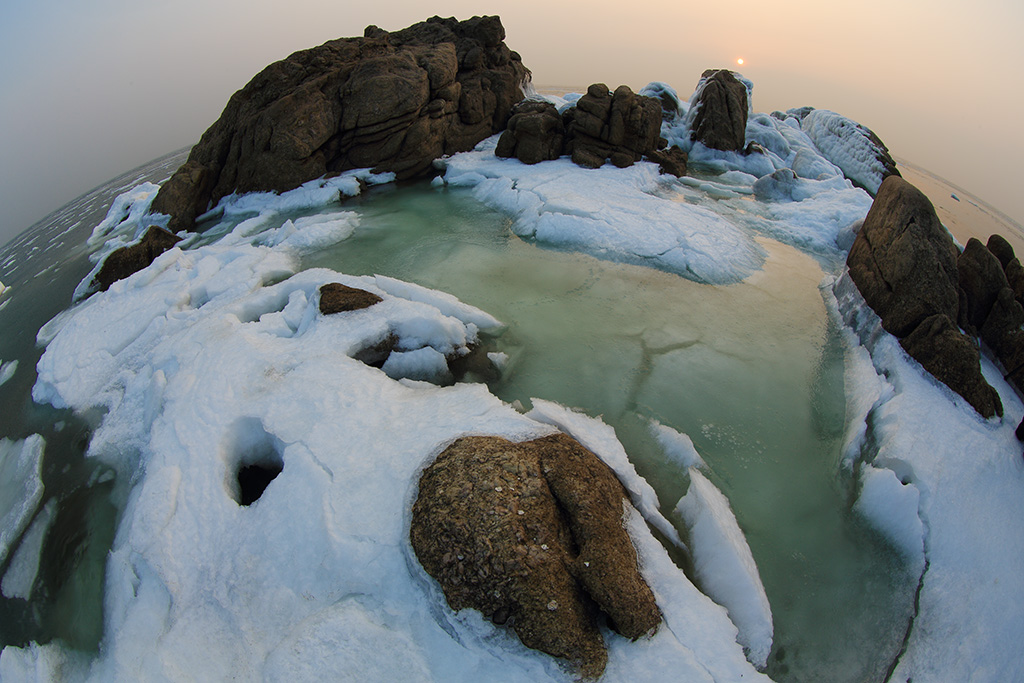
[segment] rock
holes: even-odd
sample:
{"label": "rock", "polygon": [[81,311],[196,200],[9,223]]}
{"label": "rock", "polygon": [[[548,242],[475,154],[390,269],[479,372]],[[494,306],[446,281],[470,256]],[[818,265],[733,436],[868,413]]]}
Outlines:
{"label": "rock", "polygon": [[680,147],[673,146],[663,150],[650,151],[645,155],[648,160],[659,164],[659,171],[663,174],[671,174],[678,178],[686,175],[688,156]]}
{"label": "rock", "polygon": [[628,495],[609,468],[592,453],[563,433],[515,444],[499,437],[465,437],[448,446],[423,473],[413,509],[410,536],[414,550],[424,569],[440,583],[451,609],[474,608],[496,623],[509,623],[525,645],[572,662],[586,678],[602,674],[608,657],[597,620],[599,610],[605,612],[613,629],[633,640],[656,629],[662,618],[653,596],[638,569],[636,552],[622,524],[623,505]]}
{"label": "rock", "polygon": [[113,283],[149,266],[158,256],[175,245],[181,238],[156,225],[149,227],[143,237],[138,243],[117,249],[107,256],[94,278],[94,288],[99,291],[106,291]]}
{"label": "rock", "polygon": [[1005,275],[1007,279],[1008,285],[1014,292],[1014,294],[1018,301],[1024,304],[1024,267],[1022,267],[1020,262],[1017,258],[1013,258],[1007,264],[1005,268]]}
{"label": "rock", "polygon": [[326,315],[349,311],[364,309],[383,301],[380,296],[362,289],[354,288],[338,283],[326,283],[319,288],[320,295],[319,308],[321,314]]}
{"label": "rock", "polygon": [[1013,248],[1005,238],[998,234],[992,234],[987,242],[987,248],[999,261],[1003,269],[1006,269],[1009,263],[1016,257]]}
{"label": "rock", "polygon": [[900,175],[895,163],[881,139],[867,127],[844,116],[828,110],[811,110],[801,117],[801,128],[827,160],[841,169],[846,178],[873,195],[877,194],[884,179],[893,175]]}
{"label": "rock", "polygon": [[514,157],[527,164],[535,164],[542,161],[556,159],[562,155],[565,147],[565,128],[561,116],[552,103],[536,101],[524,101],[514,106],[506,129],[502,134],[495,149],[496,156],[507,158]]}
{"label": "rock", "polygon": [[1006,365],[1006,360],[1015,355],[1015,342],[1020,336],[1014,333],[1021,332],[1021,327],[1024,323],[1024,308],[1016,299],[1012,290],[1008,287],[1004,287],[998,293],[983,324],[980,328],[980,336],[1001,361]]}
{"label": "rock", "polygon": [[627,167],[659,148],[662,110],[659,100],[634,94],[628,86],[620,86],[611,94],[605,84],[590,85],[587,93],[577,101],[576,107],[566,112],[566,149],[575,164],[588,168],[599,168],[607,159],[619,167]]}
{"label": "rock", "polygon": [[793,170],[788,168],[782,168],[768,175],[761,177],[754,182],[752,187],[755,197],[760,201],[793,201],[793,193],[798,181],[797,176]]}
{"label": "rock", "polygon": [[899,341],[902,347],[930,373],[965,399],[983,418],[1003,415],[1002,405],[997,392],[984,380],[980,368],[980,351],[970,339],[960,332],[950,318],[943,314],[935,314],[925,319],[907,336]]}
{"label": "rock", "polygon": [[1024,441],[1024,418],[1018,426],[1015,431],[1015,435],[1020,441]]}
{"label": "rock", "polygon": [[880,316],[884,329],[901,338],[913,332],[924,319],[937,314],[945,315],[951,320],[958,320],[959,292],[956,248],[950,235],[940,223],[930,202],[925,195],[899,176],[890,176],[884,181],[850,250],[847,262],[851,276],[869,305]]}
{"label": "rock", "polygon": [[672,121],[678,118],[683,109],[682,104],[676,91],[670,86],[661,82],[652,82],[639,91],[639,95],[658,99],[661,104],[663,121]]}
{"label": "rock", "polygon": [[996,256],[977,239],[970,237],[963,251],[958,257],[957,262],[959,285],[964,294],[959,317],[960,324],[964,329],[974,333],[982,328],[1000,291],[1009,287],[1002,266]]}
{"label": "rock", "polygon": [[737,79],[731,70],[705,70],[691,99],[691,138],[709,148],[727,151],[739,151],[745,149],[745,135],[749,107],[746,84]]}
{"label": "rock", "polygon": [[265,68],[230,99],[220,118],[206,131],[184,165],[162,187],[152,206],[154,211],[172,215],[171,230],[194,228],[194,219],[231,192],[284,191],[321,176],[366,167],[395,172],[402,179],[431,172],[433,160],[445,154],[468,150],[481,140],[504,129],[512,105],[523,98],[522,86],[530,77],[519,56],[504,45],[504,30],[498,17],[477,17],[464,21],[435,17],[392,34],[371,25],[363,37],[338,39],[292,55]]}

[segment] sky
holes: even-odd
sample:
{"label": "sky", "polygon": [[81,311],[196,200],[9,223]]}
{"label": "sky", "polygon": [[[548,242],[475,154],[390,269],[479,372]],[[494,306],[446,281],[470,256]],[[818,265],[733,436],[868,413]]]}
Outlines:
{"label": "sky", "polygon": [[379,0],[368,4],[325,0],[177,0],[167,3],[129,0],[5,0],[0,6],[0,240],[3,244],[57,208],[110,179],[166,153],[194,144],[219,115],[229,97],[267,64],[334,38],[360,35],[369,23],[393,31],[435,15],[465,18],[480,14],[499,14],[506,29],[508,46],[521,54],[537,85],[585,86],[596,81],[638,89],[650,81],[664,81],[688,98],[705,68],[733,68],[754,81],[753,109],[764,112],[808,105],[837,111],[875,130],[893,154],[941,176],[1024,224],[1024,193],[1016,164],[1024,155],[1018,120],[1024,104],[1019,71],[1024,60],[1024,4],[1016,0],[862,0],[856,4],[812,0],[732,0],[728,3],[685,3],[678,0],[598,4],[589,0],[445,1]]}

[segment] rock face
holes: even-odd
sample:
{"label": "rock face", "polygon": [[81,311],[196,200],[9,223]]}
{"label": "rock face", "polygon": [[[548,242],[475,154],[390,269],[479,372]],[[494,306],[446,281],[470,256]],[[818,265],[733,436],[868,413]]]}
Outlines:
{"label": "rock face", "polygon": [[[963,270],[958,270],[958,253],[950,235],[940,223],[929,200],[912,185],[898,176],[889,176],[882,182],[875,200],[851,248],[847,263],[850,274],[866,301],[881,318],[883,327],[901,340],[903,347],[933,375],[963,397],[985,418],[1002,414],[1002,406],[997,393],[983,378],[980,368],[980,356],[976,343],[957,328],[956,321],[965,319],[961,304],[968,312],[982,307],[967,295],[961,296]],[[999,262],[990,254],[979,254],[973,246],[968,259],[973,263]],[[987,273],[988,265],[977,268]],[[978,292],[989,289],[979,285]]]}
{"label": "rock face", "polygon": [[149,266],[158,256],[175,245],[181,238],[155,225],[149,227],[140,242],[116,250],[109,254],[94,278],[95,288],[99,291],[106,291],[113,283]]}
{"label": "rock face", "polygon": [[1008,288],[1008,283],[999,259],[983,244],[975,238],[971,238],[958,258],[957,265],[960,286],[962,293],[960,308],[960,324],[967,331],[976,335],[987,319],[1001,290]]}
{"label": "rock face", "polygon": [[527,164],[535,164],[542,161],[556,159],[563,154],[565,146],[565,127],[561,116],[550,102],[524,101],[514,106],[507,128],[502,134],[495,149],[496,156],[507,158],[514,157]]}
{"label": "rock face", "polygon": [[322,315],[327,315],[342,312],[364,309],[382,301],[381,297],[371,292],[337,283],[326,283],[319,288],[320,296],[319,309]]}
{"label": "rock face", "polygon": [[691,99],[691,110],[695,112],[690,127],[692,139],[710,148],[726,151],[742,151],[745,147],[745,139],[748,114],[748,100],[746,87],[730,70],[706,70],[702,75],[695,92]]}
{"label": "rock face", "polygon": [[597,623],[598,611],[605,612],[612,628],[633,640],[654,630],[662,619],[654,597],[638,570],[636,552],[622,525],[625,490],[609,468],[589,451],[563,433],[517,444],[498,437],[465,437],[451,444],[423,473],[413,510],[410,536],[414,550],[425,570],[439,582],[453,610],[474,608],[499,625],[509,622],[525,645],[573,662],[584,677],[595,677],[603,672],[608,656]]}
{"label": "rock face", "polygon": [[575,164],[589,168],[599,168],[607,159],[620,168],[631,165],[659,147],[662,118],[662,106],[658,99],[636,95],[628,86],[621,85],[611,94],[606,85],[599,83],[590,85],[586,94],[578,100],[575,108],[567,111],[568,151]]}
{"label": "rock face", "polygon": [[161,189],[152,210],[172,215],[171,229],[192,228],[196,217],[233,191],[286,191],[319,176],[365,167],[394,172],[402,179],[429,171],[432,160],[446,154],[471,149],[477,142],[504,129],[512,105],[523,98],[522,85],[530,77],[519,56],[504,44],[505,33],[498,16],[459,20],[436,17],[391,34],[371,25],[362,38],[341,38],[292,55],[267,67],[231,98],[220,118],[208,129],[183,165]]}
{"label": "rock face", "polygon": [[884,181],[848,256],[850,274],[869,305],[878,313],[886,330],[900,338],[910,334],[925,318],[942,313],[954,321],[958,319],[959,297],[957,262],[958,253],[951,237],[939,221],[929,200],[915,187],[898,176],[891,176]]}

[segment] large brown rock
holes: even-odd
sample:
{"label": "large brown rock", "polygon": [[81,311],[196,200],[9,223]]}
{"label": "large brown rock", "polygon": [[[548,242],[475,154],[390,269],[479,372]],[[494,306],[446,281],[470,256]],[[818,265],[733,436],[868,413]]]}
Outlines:
{"label": "large brown rock", "polygon": [[433,160],[445,154],[468,150],[481,140],[504,129],[512,105],[523,98],[522,86],[530,76],[519,56],[504,44],[504,30],[497,16],[459,20],[436,17],[392,34],[371,25],[363,37],[338,39],[292,55],[265,68],[230,99],[220,118],[206,131],[184,165],[161,188],[152,210],[172,215],[171,230],[192,229],[195,218],[233,191],[284,191],[321,176],[364,167],[395,172],[401,179],[429,172]]}
{"label": "large brown rock", "polygon": [[975,343],[961,332],[947,315],[935,314],[923,320],[914,331],[900,341],[903,348],[931,374],[958,393],[983,417],[1003,416],[1003,409],[998,394],[985,380],[980,371],[980,352]]}
{"label": "large brown rock", "polygon": [[1008,288],[1008,283],[1000,261],[985,245],[975,238],[970,238],[957,260],[959,285],[963,292],[960,307],[960,324],[966,330],[976,332],[983,326],[1001,290]]}
{"label": "large brown rock", "polygon": [[719,70],[709,69],[704,72],[691,99],[691,109],[694,113],[690,124],[691,138],[710,148],[726,151],[739,151],[745,149],[745,139],[749,105],[746,86],[738,80],[732,71],[723,69]]}
{"label": "large brown rock", "polygon": [[381,297],[371,292],[362,289],[350,287],[339,283],[326,283],[319,288],[320,297],[319,304],[320,313],[325,315],[364,309],[383,301]]}
{"label": "large brown rock", "polygon": [[563,154],[565,145],[565,127],[561,116],[550,102],[524,101],[514,106],[506,129],[502,134],[495,149],[496,156],[507,158],[514,157],[527,164],[535,164],[542,161],[556,159]]}
{"label": "large brown rock", "polygon": [[653,595],[639,572],[636,552],[621,522],[627,493],[609,468],[592,453],[568,436],[559,434],[523,443],[513,443],[498,437],[465,437],[445,449],[423,473],[413,510],[410,537],[416,554],[426,571],[440,583],[451,609],[475,608],[497,624],[510,623],[525,645],[573,662],[584,677],[600,676],[608,659],[596,617],[602,610],[615,630],[633,640],[655,629],[662,619]]}
{"label": "large brown rock", "polygon": [[930,202],[925,195],[899,176],[889,176],[882,183],[876,198],[851,248],[847,262],[851,276],[869,305],[879,315],[886,330],[901,338],[913,332],[924,319],[937,314],[945,315],[952,321],[958,320],[959,296],[957,261],[958,253],[950,235],[940,223]]}
{"label": "large brown rock", "polygon": [[157,257],[175,245],[181,238],[155,225],[149,227],[143,237],[138,243],[117,249],[107,256],[94,278],[94,290],[106,291],[113,283],[149,266]]}
{"label": "large brown rock", "polygon": [[604,83],[590,85],[586,94],[578,100],[576,106],[567,112],[567,150],[575,164],[588,168],[598,168],[608,160],[618,167],[627,167],[659,148],[662,111],[661,103],[655,98],[636,95],[628,86],[621,85],[612,94]]}

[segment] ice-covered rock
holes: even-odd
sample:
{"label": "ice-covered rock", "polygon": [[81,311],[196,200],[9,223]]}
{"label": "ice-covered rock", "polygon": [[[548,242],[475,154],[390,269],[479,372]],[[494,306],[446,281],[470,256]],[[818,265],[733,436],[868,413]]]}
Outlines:
{"label": "ice-covered rock", "polygon": [[750,92],[752,88],[750,82],[730,70],[722,69],[709,69],[703,73],[691,98],[687,118],[687,124],[693,140],[699,142],[708,148],[725,151],[738,151],[745,149],[747,121],[750,110]]}
{"label": "ice-covered rock", "polygon": [[759,668],[765,667],[772,646],[773,632],[771,609],[750,549],[725,496],[695,467],[689,467],[690,488],[677,504],[676,512],[685,522],[688,529],[696,577],[702,588],[709,596],[728,610],[729,615],[739,630],[738,640],[745,648],[749,660]]}
{"label": "ice-covered rock", "polygon": [[872,194],[876,194],[883,180],[892,175],[899,175],[896,165],[883,142],[869,128],[830,110],[813,109],[801,118],[801,128],[826,158],[842,170],[846,177]]}
{"label": "ice-covered rock", "polygon": [[0,386],[1,386],[10,380],[14,375],[17,370],[19,362],[18,360],[11,360],[13,361],[0,362]]}
{"label": "ice-covered rock", "polygon": [[148,228],[139,242],[117,249],[109,254],[102,262],[94,279],[94,287],[100,291],[105,291],[112,284],[148,266],[161,254],[175,245],[182,239],[155,225]]}

